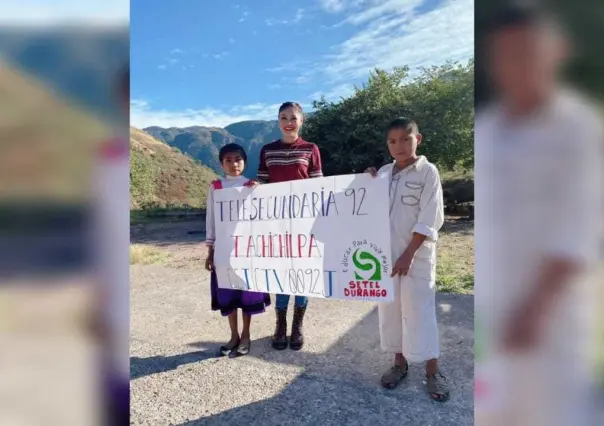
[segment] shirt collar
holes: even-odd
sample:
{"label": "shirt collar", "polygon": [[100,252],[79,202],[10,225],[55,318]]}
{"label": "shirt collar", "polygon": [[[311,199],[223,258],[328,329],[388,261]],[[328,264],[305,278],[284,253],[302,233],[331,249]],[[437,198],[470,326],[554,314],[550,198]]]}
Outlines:
{"label": "shirt collar", "polygon": [[[427,164],[427,160],[425,156],[421,155],[419,155],[417,160],[412,164],[401,170],[399,172],[414,170],[421,171],[426,164]],[[394,167],[395,163],[394,159],[391,164],[391,171]]]}
{"label": "shirt collar", "polygon": [[237,176],[233,176],[227,175],[225,173],[225,179],[228,180],[234,181],[237,180],[242,180],[247,179],[242,175]]}

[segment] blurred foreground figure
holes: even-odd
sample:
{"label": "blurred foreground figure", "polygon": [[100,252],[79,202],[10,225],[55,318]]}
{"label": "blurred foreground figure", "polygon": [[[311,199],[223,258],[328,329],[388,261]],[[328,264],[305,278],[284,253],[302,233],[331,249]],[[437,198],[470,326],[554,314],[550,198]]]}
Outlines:
{"label": "blurred foreground figure", "polygon": [[[101,392],[104,402],[105,413],[104,424],[113,425],[129,425],[129,406],[130,402],[129,387],[130,372],[129,355],[129,207],[130,203],[129,180],[129,140],[126,128],[116,130],[116,136],[102,144],[96,158],[93,183],[96,251],[94,258],[95,274],[97,289],[96,309],[93,315],[93,330],[99,339],[101,354]],[[115,82],[115,92],[117,103],[124,116],[124,123],[129,119],[129,100],[130,78],[129,67],[125,67],[118,75]]]}
{"label": "blurred foreground figure", "polygon": [[558,71],[565,58],[566,46],[554,20],[536,8],[514,7],[500,12],[492,24],[490,36],[490,75],[498,96],[497,102],[477,114],[475,142],[476,222],[476,311],[477,339],[475,420],[477,425],[553,426],[602,424],[593,419],[594,368],[589,356],[594,320],[590,306],[596,284],[595,275],[602,232],[602,152],[604,139],[601,125],[602,115],[581,96],[558,83]]}

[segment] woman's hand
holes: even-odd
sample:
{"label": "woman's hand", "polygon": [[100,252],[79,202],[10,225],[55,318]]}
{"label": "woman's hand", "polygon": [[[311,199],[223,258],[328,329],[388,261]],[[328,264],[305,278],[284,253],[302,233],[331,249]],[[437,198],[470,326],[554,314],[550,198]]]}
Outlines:
{"label": "woman's hand", "polygon": [[364,173],[368,173],[371,174],[372,177],[376,177],[377,175],[377,169],[374,167],[370,167],[366,169]]}
{"label": "woman's hand", "polygon": [[253,188],[259,185],[259,182],[256,180],[250,180],[244,185],[247,187]]}

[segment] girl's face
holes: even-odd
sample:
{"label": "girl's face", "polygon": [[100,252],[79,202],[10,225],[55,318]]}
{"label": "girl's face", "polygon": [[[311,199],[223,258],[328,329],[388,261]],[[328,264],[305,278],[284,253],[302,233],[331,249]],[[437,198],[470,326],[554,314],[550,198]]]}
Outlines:
{"label": "girl's face", "polygon": [[402,163],[410,159],[415,157],[416,153],[417,147],[421,142],[422,136],[418,133],[409,133],[401,128],[396,128],[389,131],[387,137],[387,141],[389,153],[397,162]]}
{"label": "girl's face", "polygon": [[224,155],[222,163],[222,167],[226,175],[233,176],[240,176],[243,172],[245,166],[245,162],[243,158],[240,153],[236,152],[231,152]]}
{"label": "girl's face", "polygon": [[281,131],[283,135],[293,136],[297,137],[303,121],[303,118],[301,113],[293,108],[290,107],[286,109],[279,113],[279,126]]}

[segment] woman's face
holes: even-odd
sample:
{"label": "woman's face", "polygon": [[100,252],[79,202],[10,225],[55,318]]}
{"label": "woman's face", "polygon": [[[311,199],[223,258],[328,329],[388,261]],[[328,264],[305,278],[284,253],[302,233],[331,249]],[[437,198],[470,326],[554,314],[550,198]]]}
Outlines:
{"label": "woman's face", "polygon": [[291,107],[286,109],[279,113],[279,125],[281,132],[285,135],[294,136],[298,136],[303,120],[302,114],[298,111]]}

